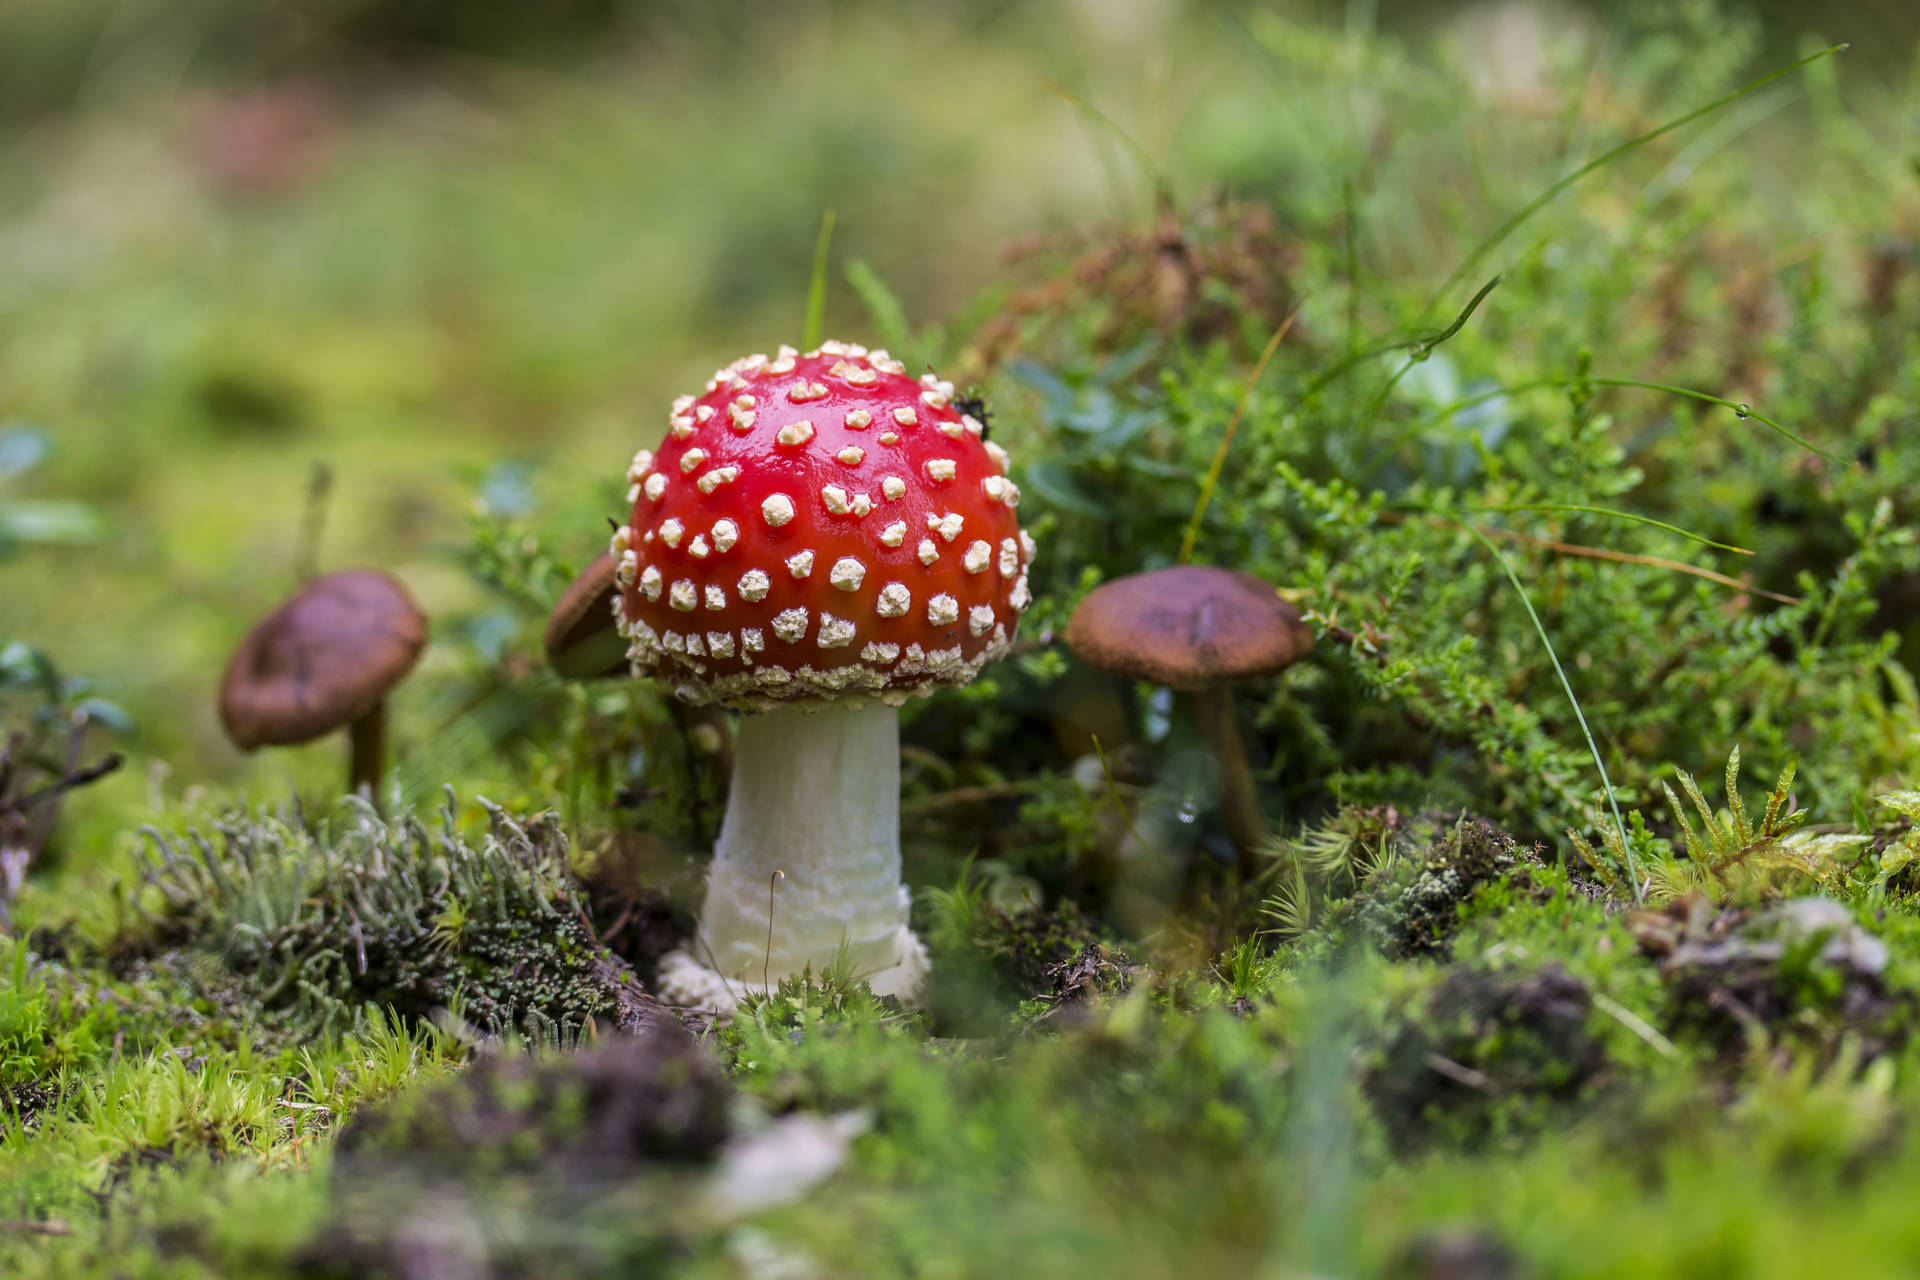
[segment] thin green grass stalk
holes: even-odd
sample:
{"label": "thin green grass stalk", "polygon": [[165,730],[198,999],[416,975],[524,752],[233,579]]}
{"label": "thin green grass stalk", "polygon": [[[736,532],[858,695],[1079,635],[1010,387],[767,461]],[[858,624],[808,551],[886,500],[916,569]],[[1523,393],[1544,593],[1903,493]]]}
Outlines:
{"label": "thin green grass stalk", "polygon": [[[1496,275],[1473,297],[1452,324],[1443,329],[1381,344],[1350,354],[1309,382],[1299,399],[1308,400],[1335,380],[1343,378],[1354,368],[1376,357],[1411,348],[1417,354],[1390,379],[1387,390],[1391,389],[1413,364],[1422,361],[1431,355],[1432,350],[1458,333],[1485,298],[1502,279]],[[1368,421],[1384,401],[1384,392],[1370,411]]]}
{"label": "thin green grass stalk", "polygon": [[1546,378],[1494,388],[1452,403],[1414,424],[1369,459],[1359,475],[1363,482],[1396,450],[1421,431],[1438,424],[1455,414],[1503,396],[1535,390],[1579,386],[1602,386],[1639,388],[1692,399],[1732,410],[1738,419],[1755,421],[1809,452],[1844,466],[1857,465],[1850,460],[1815,445],[1790,429],[1748,405],[1694,389],[1633,379],[1596,377],[1583,374],[1570,377]]}
{"label": "thin green grass stalk", "polygon": [[824,211],[815,246],[801,344],[803,350],[813,350],[822,341],[822,333],[829,252],[836,215],[834,210],[830,208]]}
{"label": "thin green grass stalk", "polygon": [[1478,291],[1452,323],[1438,333],[1414,343],[1411,355],[1382,385],[1359,421],[1358,433],[1369,431],[1383,409],[1394,388],[1414,366],[1427,360],[1434,349],[1454,336],[1462,329],[1484,300],[1501,281],[1501,277],[1495,276]]}
{"label": "thin green grass stalk", "polygon": [[1622,846],[1626,853],[1636,903],[1641,902],[1642,892],[1637,864],[1610,779],[1585,715],[1548,634],[1515,570],[1499,548],[1483,533],[1471,525],[1462,524],[1464,528],[1474,536],[1499,564],[1523,605],[1560,681],[1578,722],[1603,785]]}
{"label": "thin green grass stalk", "polygon": [[1114,120],[1083,97],[1048,76],[1040,75],[1043,85],[1120,142],[1133,158],[1153,186],[1156,205],[1161,209],[1170,211],[1176,208],[1171,181],[1165,171],[1155,163],[1144,147]]}
{"label": "thin green grass stalk", "polygon": [[1618,145],[1559,180],[1509,218],[1477,245],[1428,302],[1422,314],[1428,314],[1501,243],[1515,230],[1567,189],[1615,160],[1660,137],[1714,112],[1801,68],[1850,47],[1843,43],[1816,52],[1752,81],[1736,90]]}
{"label": "thin green grass stalk", "polygon": [[[1360,287],[1358,257],[1358,246],[1357,206],[1352,178],[1343,178],[1342,188],[1346,227],[1345,245],[1348,292],[1346,312],[1346,329],[1342,355],[1350,357],[1359,345],[1359,319]],[[1347,407],[1351,407],[1351,390],[1347,388],[1349,399]]]}
{"label": "thin green grass stalk", "polygon": [[1277,350],[1299,314],[1297,305],[1282,321],[1273,334],[1249,375],[1213,456],[1181,543],[1177,563],[1184,564],[1189,561],[1197,539],[1205,511],[1215,490],[1231,444],[1252,394]]}
{"label": "thin green grass stalk", "polygon": [[1540,502],[1530,503],[1480,505],[1464,508],[1477,512],[1560,511],[1594,514],[1652,526],[1680,537],[1714,548],[1737,554],[1750,556],[1756,553],[1749,549],[1716,541],[1678,526],[1642,515],[1618,509],[1582,504]]}

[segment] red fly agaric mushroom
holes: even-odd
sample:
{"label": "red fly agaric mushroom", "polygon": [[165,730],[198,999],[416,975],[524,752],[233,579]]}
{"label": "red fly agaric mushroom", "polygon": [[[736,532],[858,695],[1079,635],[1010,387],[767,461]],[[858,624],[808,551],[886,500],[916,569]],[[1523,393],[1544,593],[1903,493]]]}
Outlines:
{"label": "red fly agaric mushroom", "polygon": [[346,726],[351,730],[350,790],[374,785],[382,772],[386,719],[385,696],[414,666],[426,642],[425,617],[400,583],[381,571],[355,570],[334,573],[313,581],[252,630],[228,664],[220,696],[220,715],[231,739],[243,750],[308,742]]}
{"label": "red fly agaric mushroom", "polygon": [[1314,636],[1296,609],[1256,576],[1219,567],[1182,565],[1120,578],[1094,589],[1075,611],[1066,634],[1067,645],[1078,659],[1094,669],[1189,692],[1195,724],[1220,772],[1220,816],[1239,856],[1242,873],[1250,878],[1256,870],[1255,852],[1265,832],[1264,820],[1238,727],[1230,684],[1280,672],[1312,651]]}
{"label": "red fly agaric mushroom", "polygon": [[900,881],[897,706],[909,697],[968,682],[1006,651],[1029,596],[1026,574],[1035,546],[1018,524],[1005,451],[985,439],[981,422],[953,406],[953,386],[929,374],[917,381],[883,351],[829,341],[814,352],[748,356],[716,372],[701,395],[675,401],[664,443],[636,455],[628,473],[632,518],[612,539],[622,593],[619,618],[636,674],[651,674],[685,700],[746,710],[735,746],[735,770],[694,946],[662,962],[662,992],[683,1003],[728,1008],[743,994],[802,969],[829,967],[842,946],[878,994],[912,995],[926,970],[925,950],[907,927],[908,896]]}

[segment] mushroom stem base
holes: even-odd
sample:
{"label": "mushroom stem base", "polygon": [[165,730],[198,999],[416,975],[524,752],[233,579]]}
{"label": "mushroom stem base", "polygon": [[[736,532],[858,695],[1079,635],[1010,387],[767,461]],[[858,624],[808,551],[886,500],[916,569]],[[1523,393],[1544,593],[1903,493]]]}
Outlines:
{"label": "mushroom stem base", "polygon": [[907,929],[909,901],[900,878],[898,827],[899,752],[897,711],[881,703],[811,712],[784,708],[742,718],[735,745],[733,779],[688,965],[711,976],[687,971],[680,982],[663,966],[663,991],[670,997],[703,1004],[706,997],[763,988],[808,967],[817,975],[842,967],[874,983],[917,984],[925,956]]}
{"label": "mushroom stem base", "polygon": [[[767,994],[769,987],[758,980],[746,981],[729,979],[708,967],[684,949],[671,952],[660,961],[656,986],[660,999],[671,1005],[730,1014],[745,996]],[[856,976],[868,983],[875,995],[896,997],[910,1004],[922,989],[929,968],[928,951],[916,934],[902,926],[893,939],[896,964],[871,972],[856,972]],[[769,974],[771,985],[777,988],[781,976]]]}

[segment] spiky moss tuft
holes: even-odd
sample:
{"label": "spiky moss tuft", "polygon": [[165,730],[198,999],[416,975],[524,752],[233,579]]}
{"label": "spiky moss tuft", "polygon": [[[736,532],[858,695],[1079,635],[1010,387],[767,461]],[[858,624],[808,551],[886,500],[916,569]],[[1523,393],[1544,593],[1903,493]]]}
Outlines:
{"label": "spiky moss tuft", "polygon": [[1533,884],[1539,858],[1490,821],[1465,814],[1453,819],[1429,814],[1411,824],[1403,837],[1408,852],[1391,860],[1385,872],[1367,881],[1358,893],[1331,908],[1318,939],[1307,946],[1309,953],[1360,943],[1373,946],[1390,958],[1445,958],[1472,902],[1483,890],[1502,882],[1518,885],[1530,896],[1546,896],[1546,889]]}
{"label": "spiky moss tuft", "polygon": [[594,942],[581,913],[581,890],[569,872],[566,839],[548,816],[522,823],[487,802],[488,832],[476,846],[458,830],[456,801],[450,788],[438,830],[431,830],[408,810],[387,821],[364,802],[350,797],[331,818],[310,829],[299,812],[234,814],[215,822],[213,839],[195,829],[178,836],[145,828],[150,850],[142,881],[162,902],[157,911],[140,902],[152,942],[172,947],[156,960],[216,1004],[241,999],[293,1029],[324,1032],[356,1024],[367,1007],[388,1007],[418,1019],[446,1009],[489,1031],[516,1029],[537,1042],[570,1038],[590,1023],[633,1030],[667,1018],[622,961]]}

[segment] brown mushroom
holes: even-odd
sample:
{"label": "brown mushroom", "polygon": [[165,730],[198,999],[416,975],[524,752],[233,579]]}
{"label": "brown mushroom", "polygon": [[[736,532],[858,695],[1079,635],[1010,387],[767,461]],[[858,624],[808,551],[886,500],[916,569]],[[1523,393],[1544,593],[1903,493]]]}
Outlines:
{"label": "brown mushroom", "polygon": [[1315,638],[1298,613],[1269,584],[1253,575],[1211,566],[1179,566],[1114,580],[1090,593],[1075,612],[1064,638],[1077,659],[1096,669],[1190,693],[1195,724],[1220,769],[1219,815],[1239,857],[1243,876],[1255,872],[1254,855],[1266,828],[1236,720],[1230,684],[1279,672],[1308,654]]}
{"label": "brown mushroom", "polygon": [[229,663],[221,689],[220,712],[230,738],[243,750],[308,742],[347,726],[351,728],[350,790],[373,786],[382,772],[386,724],[386,694],[413,668],[426,642],[425,617],[404,588],[393,577],[373,569],[338,572],[313,581],[252,630]]}
{"label": "brown mushroom", "polygon": [[611,553],[603,552],[567,587],[552,610],[544,635],[544,645],[551,667],[565,679],[593,679],[626,674],[630,665],[626,652],[627,643],[616,628],[614,611],[618,588],[616,581],[617,561]]}
{"label": "brown mushroom", "polygon": [[[568,680],[590,680],[626,675],[630,669],[626,640],[616,626],[617,561],[609,551],[596,557],[565,590],[551,612],[542,643],[555,673]],[[698,754],[716,768],[719,791],[726,792],[732,772],[732,744],[724,716],[719,707],[691,705],[672,698],[667,707],[679,730]]]}

